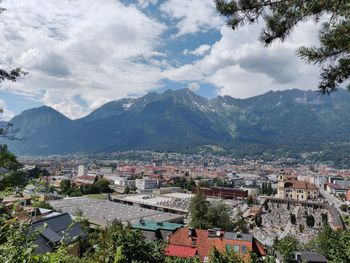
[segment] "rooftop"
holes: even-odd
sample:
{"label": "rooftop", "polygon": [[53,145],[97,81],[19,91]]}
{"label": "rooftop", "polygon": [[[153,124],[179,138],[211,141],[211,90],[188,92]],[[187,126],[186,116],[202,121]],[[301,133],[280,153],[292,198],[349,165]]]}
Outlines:
{"label": "rooftop", "polygon": [[132,227],[135,228],[143,230],[155,231],[160,230],[165,230],[174,231],[177,229],[182,227],[184,225],[180,224],[167,222],[161,222],[149,221],[141,220],[139,221],[141,222],[132,224]]}
{"label": "rooftop", "polygon": [[97,225],[104,226],[112,222],[116,219],[122,222],[139,223],[140,218],[141,219],[159,222],[172,221],[182,221],[183,217],[177,214],[167,213],[160,211],[142,208],[134,206],[126,205],[105,200],[100,200],[83,197],[78,197],[76,198],[70,198],[59,200],[49,201],[50,205],[55,209],[75,215],[79,209],[82,211],[85,218],[86,218],[92,223]]}

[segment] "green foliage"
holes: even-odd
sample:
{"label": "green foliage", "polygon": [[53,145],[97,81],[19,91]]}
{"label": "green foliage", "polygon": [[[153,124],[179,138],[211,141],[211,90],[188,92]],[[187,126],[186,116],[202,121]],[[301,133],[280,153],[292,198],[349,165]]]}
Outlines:
{"label": "green foliage", "polygon": [[234,225],[227,211],[227,206],[222,202],[217,202],[210,205],[207,213],[206,217],[208,224],[208,228],[219,228],[225,231],[231,231],[234,229]]}
{"label": "green foliage", "polygon": [[2,191],[8,188],[23,188],[27,185],[29,181],[27,176],[25,172],[19,171],[11,171],[5,174],[1,175],[0,176],[1,180],[0,181],[0,191]]}
{"label": "green foliage", "polygon": [[328,214],[326,213],[322,213],[321,216],[321,218],[323,225],[327,225],[328,223]]}
{"label": "green foliage", "polygon": [[276,240],[273,246],[274,250],[276,250],[280,252],[283,257],[284,261],[286,261],[287,262],[290,257],[292,252],[298,250],[298,249],[300,246],[296,238],[292,237],[286,237],[279,240]]}
{"label": "green foliage", "polygon": [[213,228],[219,228],[225,231],[233,231],[234,225],[227,211],[227,206],[221,202],[217,202],[210,204],[206,201],[206,198],[203,192],[199,190],[195,196],[191,201],[189,212],[190,210],[191,219],[190,226],[194,228],[204,229]]}
{"label": "green foliage", "polygon": [[297,224],[296,223],[296,215],[294,213],[290,213],[290,220],[293,225]]}
{"label": "green foliage", "polygon": [[[87,252],[87,257],[98,263],[102,263],[114,262],[116,254],[118,256],[118,260],[123,260],[118,262],[153,262],[158,263],[164,262],[164,248],[163,244],[155,242],[151,242],[144,239],[140,232],[129,228],[124,227],[119,223],[114,223],[106,229],[100,229],[98,232],[92,233],[89,239],[90,244],[90,248]],[[118,249],[123,251],[118,252]]]}
{"label": "green foliage", "polygon": [[299,1],[289,0],[274,1],[264,0],[233,0],[229,1],[223,0],[216,0],[217,10],[227,18],[228,25],[235,29],[242,25],[255,23],[262,19],[264,20],[265,26],[260,36],[260,40],[266,45],[269,45],[276,40],[284,41],[297,25],[311,19],[318,22],[322,16],[322,28],[319,35],[320,43],[320,47],[299,47],[298,54],[305,62],[322,65],[321,81],[318,86],[321,92],[326,93],[334,91],[338,85],[349,79],[350,75],[350,5],[348,1],[340,0],[325,1],[315,0],[303,0]]}
{"label": "green foliage", "polygon": [[53,210],[53,207],[48,203],[44,201],[37,201],[39,202],[35,202],[31,205],[34,207],[42,208],[46,209],[50,209]]}
{"label": "green foliage", "polygon": [[269,209],[268,201],[267,199],[264,203],[264,207],[265,211],[268,211]]}
{"label": "green foliage", "polygon": [[234,222],[234,230],[237,231],[244,233],[248,233],[249,227],[247,222],[243,216],[243,214],[240,210],[237,214],[237,215]]}
{"label": "green foliage", "polygon": [[62,194],[68,195],[68,196],[72,197],[81,196],[84,194],[92,194],[109,193],[113,191],[109,188],[109,186],[110,182],[104,179],[97,179],[92,185],[82,186],[80,188],[75,186],[71,184],[70,180],[66,179],[61,181],[60,186]]}
{"label": "green foliage", "polygon": [[44,176],[48,176],[49,174],[49,172],[45,169],[41,169],[37,167],[34,168],[28,171],[28,177],[31,178],[38,178]]}
{"label": "green foliage", "polygon": [[98,193],[109,193],[113,191],[109,188],[110,182],[104,179],[99,179],[98,181],[93,184],[97,187],[98,191]]}
{"label": "green foliage", "polygon": [[206,218],[208,211],[208,204],[206,200],[206,198],[203,192],[198,189],[197,193],[196,194],[192,199],[189,208],[189,210],[191,218],[190,226],[194,228],[205,229],[208,227],[207,216]]}
{"label": "green foliage", "polygon": [[314,227],[315,223],[315,219],[314,219],[313,215],[309,214],[311,215],[307,215],[306,218],[306,222],[307,226],[311,228]]}
{"label": "green foliage", "polygon": [[343,212],[347,212],[349,207],[348,206],[347,204],[342,204],[340,207],[340,208]]}
{"label": "green foliage", "polygon": [[260,228],[261,226],[262,228],[262,217],[261,216],[257,216],[255,219],[255,222],[256,226]]}
{"label": "green foliage", "polygon": [[9,170],[16,170],[22,166],[18,163],[16,156],[9,151],[7,145],[3,144],[0,144],[0,168],[5,168]]}
{"label": "green foliage", "polygon": [[68,194],[69,190],[70,192],[71,186],[71,181],[67,179],[63,179],[65,180],[61,180],[60,185],[61,192],[64,194]]}
{"label": "green foliage", "polygon": [[254,203],[253,197],[252,196],[248,196],[246,200],[245,200],[249,207],[250,206]]}
{"label": "green foliage", "polygon": [[269,196],[274,194],[275,192],[273,188],[272,189],[272,184],[270,183],[262,183],[261,194],[267,195]]}
{"label": "green foliage", "polygon": [[343,263],[350,262],[350,230],[338,231],[334,231],[327,225],[325,225],[318,235],[311,241],[306,245],[306,249],[318,252],[322,254],[332,263]]}
{"label": "green foliage", "polygon": [[223,253],[219,252],[215,246],[214,246],[211,251],[209,257],[209,263],[244,263],[244,262],[243,258],[238,255],[232,250],[228,250],[228,249],[224,252]]}

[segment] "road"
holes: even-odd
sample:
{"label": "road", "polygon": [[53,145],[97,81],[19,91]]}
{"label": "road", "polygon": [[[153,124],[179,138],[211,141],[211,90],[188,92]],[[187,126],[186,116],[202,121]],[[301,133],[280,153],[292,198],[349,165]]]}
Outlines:
{"label": "road", "polygon": [[340,211],[340,206],[344,203],[332,194],[329,193],[322,189],[320,189],[320,193],[323,195],[330,205],[334,206],[335,207]]}
{"label": "road", "polygon": [[[281,239],[285,237],[289,234],[291,226],[292,226],[291,221],[290,219],[289,219],[287,224],[283,232],[280,234],[279,239]],[[293,212],[297,218],[298,214],[298,213],[300,206],[296,206],[296,208],[295,206]]]}

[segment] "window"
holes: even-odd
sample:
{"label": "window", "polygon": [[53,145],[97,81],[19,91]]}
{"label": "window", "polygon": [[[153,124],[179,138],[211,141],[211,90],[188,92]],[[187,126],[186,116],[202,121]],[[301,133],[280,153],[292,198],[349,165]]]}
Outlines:
{"label": "window", "polygon": [[239,253],[240,251],[240,246],[238,245],[234,245],[233,248],[234,248],[234,252]]}
{"label": "window", "polygon": [[243,245],[242,248],[242,253],[245,254],[247,253],[247,246]]}

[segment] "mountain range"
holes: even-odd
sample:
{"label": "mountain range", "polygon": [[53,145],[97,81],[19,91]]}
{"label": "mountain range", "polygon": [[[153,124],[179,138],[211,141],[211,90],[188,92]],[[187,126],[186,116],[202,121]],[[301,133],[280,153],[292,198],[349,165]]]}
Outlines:
{"label": "mountain range", "polygon": [[219,146],[219,148],[249,153],[252,149],[259,150],[288,151],[301,152],[320,151],[328,144],[348,144],[350,140],[349,136],[350,126],[350,92],[340,89],[330,95],[322,95],[315,91],[304,91],[295,89],[283,91],[271,91],[261,95],[245,99],[238,99],[227,96],[219,96],[213,99],[207,99],[200,96],[188,89],[168,90],[161,94],[153,93],[137,98],[128,98],[112,101],[102,106],[83,118],[72,120],[50,107],[44,106],[27,110],[16,116],[10,121],[18,131],[17,137],[26,139],[22,141],[8,141],[10,150],[20,155],[47,155],[58,154],[111,152],[129,150],[187,151],[202,146]]}

